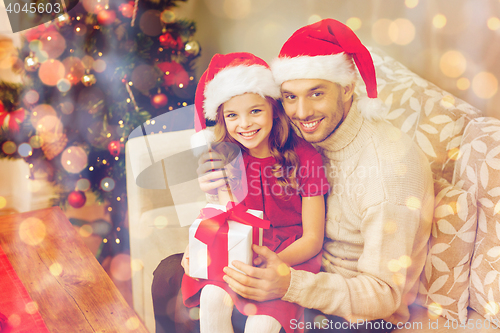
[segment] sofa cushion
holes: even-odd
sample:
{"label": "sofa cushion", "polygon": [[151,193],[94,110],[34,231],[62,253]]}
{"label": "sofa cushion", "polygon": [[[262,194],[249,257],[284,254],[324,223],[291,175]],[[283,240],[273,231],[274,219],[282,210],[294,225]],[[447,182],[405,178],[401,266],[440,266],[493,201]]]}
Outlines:
{"label": "sofa cushion", "polygon": [[498,215],[500,209],[500,120],[485,117],[473,120],[466,129],[460,151],[460,155],[455,172],[455,183],[477,196],[478,214],[478,225],[475,245],[476,247],[472,260],[471,269],[470,307],[487,318],[494,318],[500,321],[500,219]]}
{"label": "sofa cushion", "polygon": [[[464,129],[467,124],[471,119],[480,116],[480,111],[412,72],[398,62],[374,47],[371,51],[377,74],[377,80],[379,97],[388,107],[388,112],[384,115],[384,119],[400,129],[410,135],[413,139],[424,152],[429,160],[433,174],[436,179],[444,178],[451,182],[456,158]],[[359,80],[357,84],[357,91],[365,91],[363,80]]]}
{"label": "sofa cushion", "polygon": [[444,179],[435,181],[434,186],[436,196],[434,215],[427,259],[420,281],[419,293],[417,297],[417,303],[446,318],[452,320],[464,321],[467,317],[467,308],[469,300],[469,276],[471,259],[474,249],[474,243],[477,224],[477,206],[472,194],[462,189],[457,188]]}

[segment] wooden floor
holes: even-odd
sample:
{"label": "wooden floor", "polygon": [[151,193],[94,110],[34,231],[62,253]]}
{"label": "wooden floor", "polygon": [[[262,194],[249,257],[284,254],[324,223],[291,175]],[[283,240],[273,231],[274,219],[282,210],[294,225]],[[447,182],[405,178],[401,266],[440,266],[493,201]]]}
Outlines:
{"label": "wooden floor", "polygon": [[[79,209],[70,208],[65,211],[65,215],[69,218],[75,218],[92,221],[101,218],[109,221],[109,216],[104,206],[93,202],[93,196],[87,199],[88,204]],[[132,294],[132,284],[130,279],[124,281],[116,279],[111,272],[111,266],[112,258],[109,258],[101,263],[104,269],[129,305],[131,307],[133,307]],[[84,233],[78,232],[80,227],[74,226],[83,241],[95,256],[102,242],[102,237],[93,234],[89,235]],[[18,213],[15,209],[0,209],[0,216],[14,214]]]}

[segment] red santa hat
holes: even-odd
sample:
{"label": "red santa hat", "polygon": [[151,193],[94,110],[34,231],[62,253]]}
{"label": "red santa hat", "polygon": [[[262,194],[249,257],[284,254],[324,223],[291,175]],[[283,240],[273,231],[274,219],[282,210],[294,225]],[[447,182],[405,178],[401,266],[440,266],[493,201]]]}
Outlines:
{"label": "red santa hat", "polygon": [[230,53],[225,55],[217,54],[214,55],[207,69],[200,78],[196,91],[195,98],[195,109],[197,116],[195,120],[195,126],[196,132],[205,128],[205,118],[211,120],[216,120],[216,114],[219,106],[233,97],[247,93],[256,93],[263,97],[269,96],[276,99],[280,97],[280,89],[279,85],[275,83],[272,73],[267,63],[260,58],[250,53],[242,52],[238,53]]}
{"label": "red santa hat", "polygon": [[296,31],[284,44],[277,59],[272,62],[271,68],[276,81],[279,85],[286,81],[297,79],[323,79],[345,86],[356,81],[357,75],[353,60],[366,86],[367,95],[360,98],[358,102],[358,108],[364,116],[370,119],[379,117],[383,103],[377,99],[377,88],[375,68],[370,53],[351,29],[342,23],[333,19],[325,19],[304,27]]}

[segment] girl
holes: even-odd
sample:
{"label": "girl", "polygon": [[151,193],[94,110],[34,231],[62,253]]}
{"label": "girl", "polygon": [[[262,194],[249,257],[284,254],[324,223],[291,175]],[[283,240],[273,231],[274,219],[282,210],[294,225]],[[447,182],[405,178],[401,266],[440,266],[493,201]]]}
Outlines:
{"label": "girl", "polygon": [[[215,120],[215,151],[218,145],[227,147],[230,142],[242,150],[244,172],[235,172],[237,168],[228,168],[232,176],[230,192],[223,185],[219,191],[219,203],[225,205],[231,197],[249,208],[264,211],[264,219],[271,221],[271,228],[264,230],[264,245],[277,253],[284,262],[296,269],[318,272],[321,264],[321,251],[324,235],[325,213],[324,195],[330,189],[325,176],[320,155],[310,144],[296,135],[280,104],[276,99],[280,97],[280,91],[267,64],[261,59],[249,53],[233,53],[225,55],[215,54],[201,79],[196,91],[195,104],[198,113],[205,113],[199,119]],[[187,270],[182,283],[182,290],[185,306],[200,306],[200,333],[233,332],[231,317],[233,305],[242,313],[249,316],[245,326],[245,332],[279,332],[282,325],[287,333],[292,332],[290,325],[291,320],[301,318],[304,309],[297,305],[279,300],[263,302],[253,302],[236,295],[224,281],[198,280],[189,277]],[[186,271],[189,255],[186,251],[183,266]],[[238,178],[237,174],[246,175]]]}

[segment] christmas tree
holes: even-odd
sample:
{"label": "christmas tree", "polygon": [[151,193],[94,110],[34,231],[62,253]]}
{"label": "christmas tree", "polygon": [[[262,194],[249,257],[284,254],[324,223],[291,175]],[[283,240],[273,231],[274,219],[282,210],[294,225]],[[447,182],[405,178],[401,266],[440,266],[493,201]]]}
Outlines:
{"label": "christmas tree", "polygon": [[200,46],[194,39],[195,23],[185,20],[178,20],[172,9],[177,0],[146,0],[125,2],[117,0],[83,0],[67,13],[27,31],[17,64],[23,79],[23,85],[0,84],[0,126],[0,157],[23,158],[29,163],[32,177],[43,176],[53,183],[59,196],[53,204],[63,206],[68,204],[76,208],[83,206],[86,200],[86,191],[93,191],[100,202],[105,202],[110,213],[113,229],[105,241],[112,240],[102,256],[128,248],[128,232],[120,227],[126,219],[127,207],[124,148],[128,135],[132,130],[158,115],[193,103],[196,84],[192,74],[195,59],[199,56]]}

